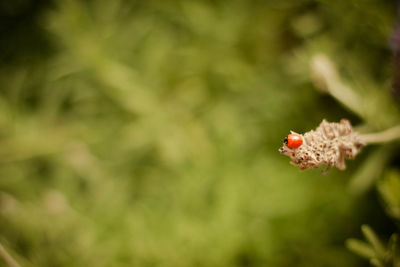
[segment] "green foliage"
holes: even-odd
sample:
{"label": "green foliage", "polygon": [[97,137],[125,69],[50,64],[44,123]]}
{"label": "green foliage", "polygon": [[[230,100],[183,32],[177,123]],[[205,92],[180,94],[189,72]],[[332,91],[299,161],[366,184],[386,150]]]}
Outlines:
{"label": "green foliage", "polygon": [[367,225],[363,225],[362,230],[363,234],[368,242],[368,243],[355,239],[351,239],[347,240],[347,247],[354,252],[365,258],[370,260],[371,265],[378,267],[384,267],[386,266],[391,267],[395,267],[400,266],[400,263],[398,257],[398,247],[397,249],[398,238],[397,234],[393,234],[390,239],[387,246],[384,246],[381,240],[377,236],[375,232]]}
{"label": "green foliage", "polygon": [[[8,47],[9,56],[0,59],[0,243],[17,262],[24,266],[345,266],[363,264],[343,246],[345,238],[355,235],[364,215],[375,216],[376,210],[368,210],[356,197],[347,191],[347,183],[359,163],[354,161],[347,172],[334,171],[323,177],[319,171],[299,172],[277,151],[289,129],[301,132],[313,128],[324,118],[335,121],[347,117],[357,123],[358,118],[328,97],[315,90],[309,74],[309,59],[316,53],[323,52],[335,60],[342,76],[364,100],[366,113],[361,118],[371,130],[383,129],[398,121],[398,112],[389,98],[390,52],[387,43],[395,22],[394,3],[375,0],[361,5],[356,1],[190,1],[182,0],[152,1],[58,0],[49,3],[31,0],[0,5],[8,25],[15,26],[13,18],[23,18],[35,31],[17,27],[11,36],[0,27],[3,43],[0,47]],[[365,185],[372,181],[386,168],[394,150],[383,150],[384,157],[365,151],[369,168],[363,174],[360,184]]]}
{"label": "green foliage", "polygon": [[384,175],[383,179],[380,180],[378,184],[378,189],[381,196],[384,201],[388,214],[397,220],[400,220],[400,173],[396,170],[390,170]]}

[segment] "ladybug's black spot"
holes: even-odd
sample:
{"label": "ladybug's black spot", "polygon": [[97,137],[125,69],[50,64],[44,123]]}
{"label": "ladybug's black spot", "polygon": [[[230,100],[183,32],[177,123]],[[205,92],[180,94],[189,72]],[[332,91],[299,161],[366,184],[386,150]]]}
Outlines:
{"label": "ladybug's black spot", "polygon": [[284,144],[287,145],[288,143],[288,138],[286,136],[284,139]]}

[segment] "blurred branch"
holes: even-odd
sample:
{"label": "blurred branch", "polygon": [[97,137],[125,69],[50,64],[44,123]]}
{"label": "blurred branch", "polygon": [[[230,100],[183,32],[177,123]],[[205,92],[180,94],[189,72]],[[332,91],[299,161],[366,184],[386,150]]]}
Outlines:
{"label": "blurred branch", "polygon": [[350,110],[362,117],[364,116],[364,110],[362,106],[362,99],[358,95],[353,92],[351,88],[345,85],[341,80],[333,64],[328,57],[322,54],[318,54],[313,57],[311,61],[311,65],[312,77],[316,86],[324,91],[326,91],[343,104]]}
{"label": "blurred branch", "polygon": [[20,266],[17,262],[5,249],[0,242],[0,257],[5,261],[8,266],[13,267],[20,267]]}
{"label": "blurred branch", "polygon": [[[333,61],[324,54],[317,54],[311,58],[311,75],[316,87],[331,95],[349,110],[361,117],[366,123],[376,129],[384,129],[399,123],[398,110],[394,105],[393,101],[386,92],[382,92],[381,88],[375,84],[372,80],[367,80],[361,85],[362,89],[356,91],[341,78]],[[389,137],[394,133],[392,132],[387,133],[384,138],[387,139],[396,138],[400,137],[400,133],[394,132],[395,137]],[[386,140],[380,141],[375,141],[375,137],[371,142],[387,142]]]}
{"label": "blurred branch", "polygon": [[395,141],[395,140],[400,139],[400,124],[396,126],[381,132],[375,133],[365,134],[361,136],[362,138],[367,144],[384,143]]}

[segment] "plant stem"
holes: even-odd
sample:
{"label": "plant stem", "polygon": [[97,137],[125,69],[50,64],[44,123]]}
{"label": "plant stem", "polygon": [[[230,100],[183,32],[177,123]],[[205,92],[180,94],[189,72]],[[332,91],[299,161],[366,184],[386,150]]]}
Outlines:
{"label": "plant stem", "polygon": [[389,142],[399,139],[400,139],[400,125],[396,126],[388,129],[381,132],[367,134],[361,135],[361,137],[366,144],[386,143]]}

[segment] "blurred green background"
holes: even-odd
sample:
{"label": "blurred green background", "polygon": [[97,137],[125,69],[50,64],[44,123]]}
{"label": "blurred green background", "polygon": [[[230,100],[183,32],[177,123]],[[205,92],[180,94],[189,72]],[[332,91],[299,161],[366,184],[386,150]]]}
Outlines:
{"label": "blurred green background", "polygon": [[[278,1],[154,0],[145,1],[103,0],[14,0],[0,3],[0,244],[22,266],[350,266],[368,266],[368,262],[347,251],[344,241],[351,237],[361,237],[360,224],[369,224],[384,238],[396,231],[396,221],[386,214],[382,199],[373,185],[356,194],[348,188],[352,181],[371,181],[390,168],[392,177],[398,178],[396,149],[381,147],[368,148],[342,172],[335,169],[323,176],[320,169],[302,172],[289,164],[290,159],[277,153],[284,137],[292,130],[301,133],[313,129],[325,118],[332,122],[348,117],[354,125],[365,124],[376,130],[391,126],[381,117],[400,118],[397,111],[360,118],[328,95],[316,89],[310,78],[310,58],[317,53],[324,53],[333,60],[341,74],[363,99],[390,98],[393,60],[390,39],[396,27],[396,1],[370,0],[282,0]],[[366,109],[380,109],[367,101]]]}

